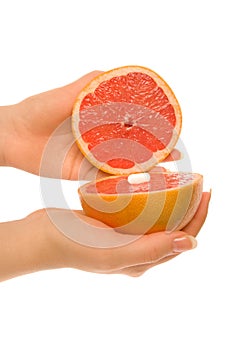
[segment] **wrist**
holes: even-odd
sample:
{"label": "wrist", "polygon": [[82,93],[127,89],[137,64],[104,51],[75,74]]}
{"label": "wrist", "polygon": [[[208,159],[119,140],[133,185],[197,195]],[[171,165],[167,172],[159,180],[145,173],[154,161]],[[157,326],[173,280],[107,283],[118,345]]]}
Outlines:
{"label": "wrist", "polygon": [[32,247],[31,253],[32,265],[36,269],[33,271],[37,271],[67,267],[61,257],[59,246],[57,243],[57,229],[50,220],[45,208],[34,212],[22,220],[24,226],[28,236],[28,240]]}
{"label": "wrist", "polygon": [[0,225],[0,281],[7,280],[7,279],[34,272],[62,267],[62,265],[58,258],[58,255],[55,248],[52,235],[49,235],[48,224],[44,210],[40,210],[23,219],[15,221],[2,223]]}
{"label": "wrist", "polygon": [[16,109],[16,105],[12,105],[8,106],[1,106],[0,109],[0,166],[9,166],[8,161],[8,151],[10,144],[9,142],[12,142],[13,132],[13,117],[16,112],[15,109]]}

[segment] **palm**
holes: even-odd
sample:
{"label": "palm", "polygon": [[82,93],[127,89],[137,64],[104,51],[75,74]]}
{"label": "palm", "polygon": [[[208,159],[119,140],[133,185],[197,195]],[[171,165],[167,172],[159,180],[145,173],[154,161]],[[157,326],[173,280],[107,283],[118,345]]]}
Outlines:
{"label": "palm", "polygon": [[[54,177],[58,175],[56,169],[60,166],[59,162],[64,161],[62,168],[62,177],[66,179],[77,179],[79,168],[84,158],[74,143],[69,119],[76,96],[82,87],[86,85],[89,80],[100,72],[92,72],[75,82],[64,87],[53,90],[33,96],[23,101],[18,105],[15,106],[16,110],[14,124],[14,130],[9,138],[8,164],[13,166],[38,175],[41,173],[41,161],[47,149],[49,153],[49,157],[46,171],[43,171],[43,175],[50,177]],[[48,150],[46,146],[52,137],[53,141],[53,147]],[[67,154],[64,160],[64,153]]]}

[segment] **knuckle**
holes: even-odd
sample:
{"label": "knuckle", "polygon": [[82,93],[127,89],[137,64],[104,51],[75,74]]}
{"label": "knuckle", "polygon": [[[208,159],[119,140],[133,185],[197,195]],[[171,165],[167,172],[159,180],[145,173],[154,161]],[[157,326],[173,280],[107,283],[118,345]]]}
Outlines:
{"label": "knuckle", "polygon": [[161,235],[156,234],[156,238],[158,238],[157,240],[153,240],[144,253],[144,262],[147,263],[155,263],[159,261],[163,258],[171,254],[172,250],[172,243],[173,239],[172,236],[161,233]]}
{"label": "knuckle", "polygon": [[161,257],[157,247],[152,247],[148,250],[150,251],[145,252],[144,259],[144,263],[153,263],[159,260]]}
{"label": "knuckle", "polygon": [[134,271],[136,272],[132,272],[130,275],[130,277],[137,278],[141,277],[144,273],[145,272],[140,272]]}
{"label": "knuckle", "polygon": [[141,276],[145,273],[147,269],[145,267],[139,266],[141,267],[131,267],[133,268],[126,270],[128,271],[124,273],[128,275],[128,276],[136,278]]}

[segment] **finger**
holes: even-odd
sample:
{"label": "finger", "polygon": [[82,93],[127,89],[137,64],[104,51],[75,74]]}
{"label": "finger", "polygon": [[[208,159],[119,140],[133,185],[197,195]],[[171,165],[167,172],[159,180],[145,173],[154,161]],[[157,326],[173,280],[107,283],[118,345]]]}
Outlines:
{"label": "finger", "polygon": [[[77,175],[76,180],[77,178],[80,180],[91,181],[98,180],[105,177],[110,176],[110,174],[105,173],[99,169],[95,167],[83,156],[83,157],[81,161],[81,167],[80,165],[78,170],[77,168]],[[77,159],[77,155],[76,158],[74,159]]]}
{"label": "finger", "polygon": [[152,168],[149,172],[151,174],[161,172],[159,173],[163,172],[165,172],[169,171],[165,168],[161,166],[156,166]]}
{"label": "finger", "polygon": [[173,149],[169,155],[162,161],[165,162],[169,162],[179,160],[183,157],[182,156],[181,152],[177,149]]}
{"label": "finger", "polygon": [[55,106],[58,112],[59,112],[59,108],[62,112],[63,120],[65,114],[68,118],[72,113],[72,109],[76,98],[80,91],[93,79],[101,73],[101,71],[94,71],[85,75],[79,79],[69,84],[59,88],[43,93],[43,98],[47,99],[49,103],[49,105]]}
{"label": "finger", "polygon": [[48,128],[49,126],[49,120],[52,120],[52,130],[54,130],[54,118],[55,116],[57,126],[58,125],[67,118],[71,116],[74,103],[76,98],[78,94],[90,81],[101,73],[101,71],[94,71],[89,73],[77,80],[67,85],[44,92],[28,98],[21,103],[23,108],[26,101],[26,107],[30,109],[32,116],[39,112],[40,118],[40,123],[45,122]]}
{"label": "finger", "polygon": [[149,264],[143,264],[130,267],[119,269],[112,271],[106,272],[109,274],[121,274],[126,275],[132,277],[138,277],[142,275],[147,271],[152,268],[158,265],[157,263],[153,263]]}
{"label": "finger", "polygon": [[[182,155],[180,151],[176,149],[175,149],[163,160],[162,164],[164,161],[164,163],[173,161],[180,160],[182,157]],[[156,166],[149,171],[150,173],[159,172],[165,172],[169,171],[164,167],[160,166]]]}
{"label": "finger", "polygon": [[139,277],[141,276],[150,269],[156,266],[158,264],[142,264],[144,265],[139,265],[135,267],[131,267],[123,269],[118,272],[119,274],[123,274],[132,277]]}
{"label": "finger", "polygon": [[113,273],[117,274],[122,274],[127,275],[131,277],[139,277],[152,268],[156,267],[156,266],[166,262],[174,258],[180,254],[181,253],[174,253],[161,259],[158,262],[154,263],[139,264],[139,265],[129,267],[118,270]]}
{"label": "finger", "polygon": [[117,248],[112,252],[112,259],[118,263],[118,267],[123,268],[130,267],[142,264],[150,263],[158,263],[162,259],[175,253],[179,253],[193,248],[196,246],[196,242],[193,237],[187,235],[180,231],[169,234],[164,232],[145,235],[136,241],[128,245],[123,247]]}
{"label": "finger", "polygon": [[209,203],[211,198],[211,192],[203,192],[201,201],[197,211],[190,223],[184,228],[181,230],[188,234],[194,236],[196,236],[202,227],[206,219],[208,212]]}
{"label": "finger", "polygon": [[143,264],[138,265],[122,269],[115,273],[127,275],[131,277],[139,277],[152,268],[153,268],[158,265],[173,258],[176,255],[168,257],[167,257],[155,263],[151,263]]}
{"label": "finger", "polygon": [[[77,93],[78,93],[83,89],[84,89],[87,84],[93,79],[97,76],[104,72],[100,71],[96,70],[97,71],[93,71],[83,76],[77,80],[71,83],[60,88],[61,89],[63,90],[63,93],[67,93],[74,98],[76,98]],[[57,90],[59,89],[54,89]]]}

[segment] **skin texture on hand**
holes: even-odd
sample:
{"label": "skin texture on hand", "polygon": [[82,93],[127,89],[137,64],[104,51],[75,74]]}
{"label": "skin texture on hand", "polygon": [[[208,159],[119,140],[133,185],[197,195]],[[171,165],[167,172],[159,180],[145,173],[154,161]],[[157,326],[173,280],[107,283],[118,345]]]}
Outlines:
{"label": "skin texture on hand", "polygon": [[7,164],[7,147],[8,140],[10,136],[13,132],[13,126],[11,122],[12,116],[14,115],[15,111],[15,106],[0,106],[0,166],[8,165]]}
{"label": "skin texture on hand", "polygon": [[[141,236],[138,240],[120,247],[113,248],[99,249],[83,246],[73,242],[69,239],[64,241],[64,236],[60,234],[58,242],[61,248],[62,256],[66,258],[68,266],[81,269],[85,266],[84,270],[101,273],[117,273],[126,274],[132,276],[138,276],[142,274],[150,268],[173,258],[183,251],[191,249],[195,247],[197,243],[190,237],[196,237],[204,223],[207,215],[210,198],[210,193],[203,193],[202,199],[198,210],[191,222],[181,231],[177,231],[170,234],[164,232],[145,235]],[[80,265],[80,261],[76,258],[82,255],[85,259],[85,264]],[[108,228],[113,236],[115,233],[114,229]],[[188,239],[176,241],[179,238],[185,238],[188,237]],[[95,221],[97,226],[102,224]],[[91,219],[86,217],[87,222]],[[99,259],[95,262],[96,257]]]}
{"label": "skin texture on hand", "polygon": [[[24,219],[13,222],[5,223],[0,224],[0,280],[4,280],[24,274],[47,269],[68,268],[74,268],[95,273],[116,274],[125,274],[131,276],[139,276],[149,269],[155,266],[171,259],[183,252],[193,248],[197,245],[194,237],[196,237],[204,223],[207,215],[210,198],[210,192],[204,192],[197,212],[192,220],[182,231],[178,231],[168,234],[164,232],[151,234],[142,236],[133,242],[122,246],[111,248],[97,248],[83,245],[73,241],[60,232],[57,228],[51,221],[49,215],[49,211],[58,210],[61,218],[66,214],[66,210],[60,209],[45,209],[34,212]],[[89,226],[95,227],[97,240],[101,229],[105,228],[111,236],[117,234],[113,229],[101,223],[86,216],[81,212],[75,212],[86,224],[87,232]]]}
{"label": "skin texture on hand", "polygon": [[[102,72],[96,71],[88,74],[71,84],[30,97],[17,104],[10,106],[0,107],[0,129],[3,134],[1,139],[4,141],[0,149],[2,152],[2,158],[0,152],[0,165],[15,167],[37,175],[74,180],[92,180],[96,177],[107,176],[100,171],[96,174],[97,170],[85,159],[74,141],[71,126],[71,122],[70,118],[76,97],[81,89],[92,79]],[[43,165],[43,174],[40,173],[41,167],[41,161],[44,156],[48,142],[56,130],[58,130],[56,137],[53,138],[52,145],[49,150],[46,161]],[[179,158],[179,151],[175,150],[166,158],[169,161]],[[66,148],[68,151],[63,161],[63,155]],[[55,172],[56,164],[59,169]]]}
{"label": "skin texture on hand", "polygon": [[[58,211],[60,219],[65,218],[67,211],[62,209],[44,209],[33,213],[24,219],[0,224],[0,281],[24,274],[42,270],[69,267],[97,273],[119,273],[137,277],[150,268],[173,258],[184,251],[194,248],[196,244],[195,238],[203,225],[207,215],[210,193],[205,192],[197,212],[193,219],[182,231],[178,231],[168,234],[164,232],[142,236],[133,242],[116,247],[97,248],[75,242],[65,236],[51,220],[51,214]],[[96,71],[88,74],[71,84],[30,97],[19,103],[11,106],[0,107],[0,165],[14,167],[41,176],[41,161],[44,157],[45,148],[55,131],[59,129],[58,137],[52,138],[53,146],[47,154],[47,161],[44,165],[42,176],[51,177],[58,177],[54,170],[61,160],[58,156],[67,150],[62,167],[61,178],[73,180],[91,180],[95,177],[106,176],[106,174],[97,171],[83,156],[74,142],[71,127],[70,118],[75,99],[80,90],[93,78],[101,72]],[[86,216],[81,212],[75,212],[82,224],[80,229],[85,236],[91,226],[97,241],[102,229],[111,237],[115,237],[117,231],[101,223]],[[167,161],[179,159],[179,151],[175,150],[168,157]],[[66,127],[59,130],[61,125]],[[158,171],[155,167],[152,171]]]}
{"label": "skin texture on hand", "polygon": [[[71,116],[74,103],[77,95],[82,88],[93,78],[101,72],[97,71],[88,74],[76,81],[68,85],[30,97],[17,104],[10,107],[11,111],[7,114],[7,121],[5,117],[4,119],[7,126],[7,131],[4,136],[5,142],[4,147],[6,151],[4,157],[4,161],[3,165],[9,166],[21,169],[39,176],[40,164],[44,148],[51,135],[61,123]],[[63,178],[68,179],[77,179],[79,165],[83,158],[75,143],[71,148],[64,164]],[[70,137],[72,137],[71,126],[70,127],[70,132],[59,139],[51,161],[56,158],[56,154],[63,150],[70,141]],[[9,110],[8,106],[2,108]]]}

